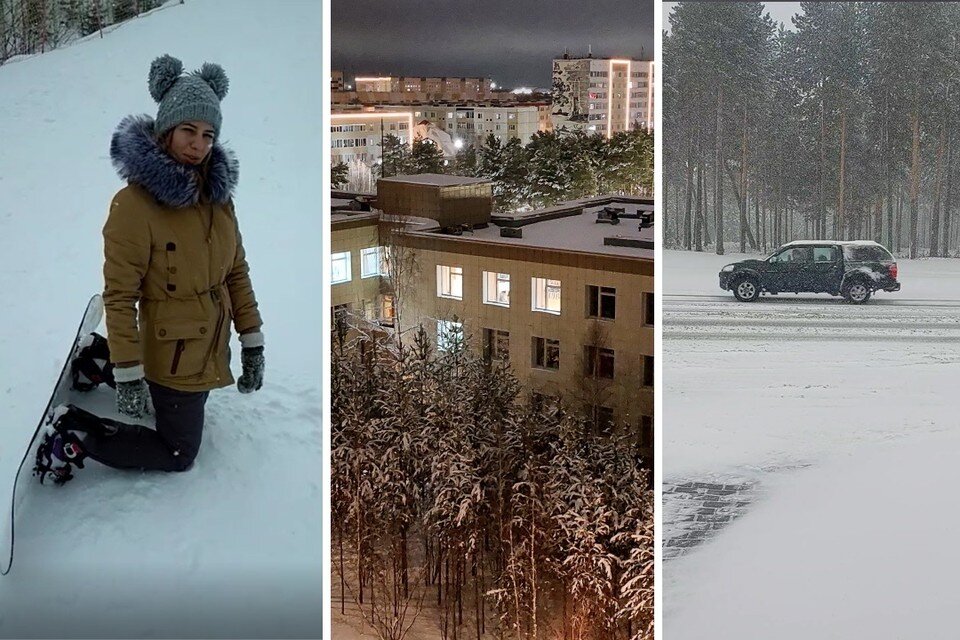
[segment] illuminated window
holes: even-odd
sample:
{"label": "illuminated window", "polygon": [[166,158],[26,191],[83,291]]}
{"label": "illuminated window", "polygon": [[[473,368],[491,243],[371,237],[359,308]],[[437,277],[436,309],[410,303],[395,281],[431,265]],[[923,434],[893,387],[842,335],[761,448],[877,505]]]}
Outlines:
{"label": "illuminated window", "polygon": [[552,279],[540,278],[532,278],[532,310],[559,315],[561,311],[561,281]]}
{"label": "illuminated window", "polygon": [[462,267],[454,267],[441,265],[437,265],[437,296],[440,297],[462,300],[463,271]]}
{"label": "illuminated window", "polygon": [[350,252],[342,252],[340,253],[335,253],[331,255],[331,283],[335,284],[347,282],[351,281],[351,261]]}
{"label": "illuminated window", "polygon": [[483,271],[483,302],[487,304],[509,307],[510,301],[510,275],[505,273],[489,272]]}
{"label": "illuminated window", "polygon": [[457,351],[463,347],[463,323],[445,320],[437,320],[437,348],[439,351],[450,352]]}

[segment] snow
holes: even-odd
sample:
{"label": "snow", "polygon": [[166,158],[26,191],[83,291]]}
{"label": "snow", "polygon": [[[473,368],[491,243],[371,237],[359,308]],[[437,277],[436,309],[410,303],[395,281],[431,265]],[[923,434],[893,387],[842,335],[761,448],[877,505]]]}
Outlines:
{"label": "snow", "polygon": [[945,259],[897,260],[903,292],[878,294],[869,303],[855,307],[829,295],[783,294],[750,304],[738,303],[718,286],[717,273],[723,265],[753,256],[664,251],[663,356],[664,432],[664,626],[670,638],[952,637],[949,624],[960,598],[950,589],[959,519],[951,513],[960,439],[954,428],[956,383],[960,370],[960,261]]}
{"label": "snow", "polygon": [[170,52],[192,70],[207,60],[221,63],[230,79],[230,92],[223,101],[223,136],[241,160],[241,177],[236,202],[254,283],[265,321],[267,370],[264,390],[246,397],[231,388],[211,393],[203,446],[194,468],[183,475],[118,472],[91,463],[63,488],[27,482],[18,518],[16,555],[12,573],[0,579],[0,637],[258,637],[320,636],[321,574],[320,353],[321,155],[321,5],[308,1],[284,3],[282,9],[254,0],[192,0],[182,5],[175,3],[74,45],[0,67],[0,230],[0,286],[10,302],[0,324],[0,391],[5,409],[0,437],[0,487],[11,487],[16,468],[43,409],[86,301],[102,288],[102,226],[112,194],[122,186],[108,159],[110,136],[123,115],[157,112],[146,87],[151,59]]}

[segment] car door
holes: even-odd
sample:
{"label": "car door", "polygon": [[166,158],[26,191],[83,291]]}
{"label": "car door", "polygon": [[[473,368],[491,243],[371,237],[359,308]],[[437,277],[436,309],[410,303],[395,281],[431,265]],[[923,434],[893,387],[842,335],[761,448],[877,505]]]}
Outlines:
{"label": "car door", "polygon": [[835,245],[825,245],[812,247],[812,263],[809,268],[810,276],[807,291],[833,293],[838,291],[843,274],[840,248]]}
{"label": "car door", "polygon": [[807,275],[806,271],[812,262],[812,247],[802,246],[800,247],[789,247],[771,257],[768,262],[766,289],[773,291],[802,291],[801,286]]}
{"label": "car door", "polygon": [[792,249],[788,248],[780,251],[774,254],[768,258],[762,272],[762,287],[769,291],[777,292],[784,291],[784,284],[787,271],[787,266],[792,255]]}

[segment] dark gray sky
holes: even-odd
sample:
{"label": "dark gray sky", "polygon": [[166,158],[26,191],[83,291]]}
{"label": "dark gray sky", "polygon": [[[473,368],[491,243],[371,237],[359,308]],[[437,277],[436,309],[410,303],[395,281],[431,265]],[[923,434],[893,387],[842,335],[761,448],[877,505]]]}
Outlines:
{"label": "dark gray sky", "polygon": [[[782,23],[787,30],[794,30],[792,22],[792,17],[797,14],[802,13],[801,2],[766,2],[765,5],[766,12],[777,22]],[[670,31],[669,15],[674,6],[678,4],[677,2],[663,2],[663,19],[664,23],[663,27],[666,31]]]}
{"label": "dark gray sky", "polygon": [[653,0],[333,0],[331,7],[332,69],[343,71],[349,76],[360,74],[385,74],[427,76],[486,76],[505,87],[534,86],[549,88],[551,81],[551,59],[561,56],[566,46],[572,54],[586,53],[591,44],[594,56],[616,56],[652,59],[654,51]]}

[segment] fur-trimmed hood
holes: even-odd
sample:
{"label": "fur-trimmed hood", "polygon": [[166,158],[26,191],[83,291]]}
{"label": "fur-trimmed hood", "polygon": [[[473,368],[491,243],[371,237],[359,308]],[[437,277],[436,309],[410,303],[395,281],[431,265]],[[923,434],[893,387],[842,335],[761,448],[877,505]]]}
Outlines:
{"label": "fur-trimmed hood", "polygon": [[[110,150],[112,162],[120,177],[128,182],[142,186],[162,204],[174,208],[183,208],[197,203],[201,196],[196,168],[178,162],[164,151],[154,136],[154,119],[146,115],[126,116],[120,123],[113,135]],[[223,204],[230,200],[237,183],[239,166],[234,153],[218,143],[214,143],[208,159],[207,187],[210,200],[217,204]]]}

